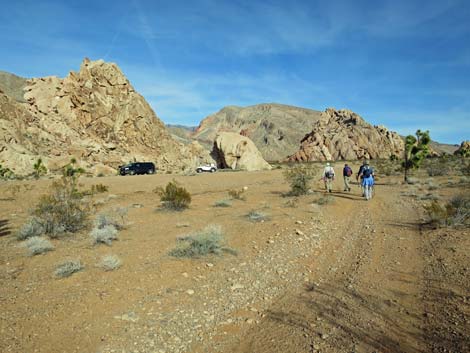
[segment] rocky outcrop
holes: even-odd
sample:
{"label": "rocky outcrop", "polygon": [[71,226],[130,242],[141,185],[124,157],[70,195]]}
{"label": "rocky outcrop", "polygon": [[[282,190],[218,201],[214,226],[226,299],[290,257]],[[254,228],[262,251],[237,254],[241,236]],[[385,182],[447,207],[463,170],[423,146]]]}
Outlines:
{"label": "rocky outcrop", "polygon": [[[0,125],[9,131],[0,140],[11,139],[14,135],[18,146],[14,149],[1,141],[0,150],[10,150],[8,156],[0,155],[6,165],[19,174],[27,173],[33,167],[28,168],[25,163],[19,166],[16,161],[26,155],[30,160],[41,156],[50,170],[61,165],[63,160],[66,165],[72,156],[82,162],[83,166],[90,169],[99,164],[114,168],[121,164],[135,160],[154,161],[160,170],[181,171],[187,168],[194,168],[198,163],[211,161],[209,153],[194,145],[186,146],[174,140],[143,97],[137,93],[116,64],[85,59],[78,72],[72,72],[64,79],[54,77],[36,78],[27,81],[24,97],[27,103],[20,103],[9,100],[5,108],[17,112],[2,115]],[[21,116],[12,126],[15,114]]]}
{"label": "rocky outcrop", "polygon": [[468,140],[464,141],[463,141],[460,146],[454,153],[455,155],[459,155],[465,157],[470,157],[470,141]]}
{"label": "rocky outcrop", "polygon": [[314,123],[320,118],[321,113],[317,111],[296,107],[278,104],[261,104],[243,108],[234,106],[226,107],[201,121],[200,125],[192,135],[193,138],[209,148],[211,147],[217,135],[221,132],[233,132],[247,137],[251,139],[261,153],[264,159],[268,161],[277,161],[282,160],[297,150],[299,142],[312,127]]}
{"label": "rocky outcrop", "polygon": [[365,158],[369,159],[388,158],[392,155],[398,156],[402,154],[404,149],[404,142],[397,133],[393,132],[382,126],[373,126],[364,121],[360,116],[349,110],[337,110],[329,108],[322,114],[320,119],[314,123],[312,131],[301,140],[300,150],[288,157],[286,161],[314,161],[337,160],[353,160]]}
{"label": "rocky outcrop", "polygon": [[218,135],[215,140],[213,154],[218,164],[219,168],[227,168],[245,170],[250,171],[271,169],[271,166],[265,161],[253,142],[248,138],[239,134],[228,132],[223,132]]}

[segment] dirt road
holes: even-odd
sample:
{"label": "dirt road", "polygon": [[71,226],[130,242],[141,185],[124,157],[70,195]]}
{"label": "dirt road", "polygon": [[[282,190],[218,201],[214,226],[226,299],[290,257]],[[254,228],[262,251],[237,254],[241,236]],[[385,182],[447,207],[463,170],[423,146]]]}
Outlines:
{"label": "dirt road", "polygon": [[[367,203],[362,199],[357,188],[350,193],[338,192],[326,196],[317,183],[314,194],[294,199],[282,196],[288,189],[280,170],[270,172],[248,173],[218,173],[176,178],[191,192],[193,199],[190,209],[181,213],[157,212],[158,199],[152,190],[173,178],[168,175],[82,179],[83,188],[101,182],[109,187],[109,193],[95,196],[96,214],[117,206],[129,208],[129,227],[119,233],[119,239],[110,246],[92,246],[87,232],[69,238],[53,240],[55,250],[42,256],[27,257],[23,248],[14,238],[14,232],[27,216],[27,211],[51,181],[17,182],[26,192],[1,199],[0,273],[1,277],[0,352],[159,352],[301,353],[306,352],[468,352],[470,345],[470,284],[469,280],[470,238],[466,230],[431,230],[423,228],[422,207],[418,200],[402,195],[407,187],[397,184],[397,179],[384,179],[377,189],[375,198]],[[177,237],[199,230],[209,224],[219,224],[223,229],[227,245],[239,254],[195,259],[177,259],[168,255]],[[66,279],[53,278],[56,263],[68,258],[79,258],[85,266],[84,270]],[[123,266],[118,271],[104,272],[95,265],[105,254],[114,254],[122,258]],[[229,208],[214,207],[214,202],[228,198],[228,190],[247,186],[246,201],[234,200]],[[261,222],[251,222],[246,215],[253,210],[265,213],[267,218]],[[0,188],[4,196],[12,184],[1,184]],[[459,190],[440,190],[444,196]],[[334,188],[342,189],[339,180]]]}

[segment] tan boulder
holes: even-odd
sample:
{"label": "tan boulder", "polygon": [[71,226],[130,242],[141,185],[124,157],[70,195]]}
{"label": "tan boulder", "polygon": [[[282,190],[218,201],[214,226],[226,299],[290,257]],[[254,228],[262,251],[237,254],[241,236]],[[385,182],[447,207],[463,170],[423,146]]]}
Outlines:
{"label": "tan boulder", "polygon": [[460,146],[454,153],[456,155],[460,155],[464,157],[470,157],[470,140],[465,140],[467,141],[463,141]]}
{"label": "tan boulder", "polygon": [[252,141],[248,138],[235,133],[227,132],[222,132],[217,136],[215,141],[213,155],[215,155],[218,165],[223,168],[239,169],[248,171],[263,170],[267,170],[272,168],[263,158],[261,154]]}
{"label": "tan boulder", "polygon": [[304,137],[301,141],[300,149],[295,153],[287,158],[287,161],[314,161],[337,160],[353,160],[365,158],[369,159],[388,158],[392,155],[398,156],[402,154],[404,149],[404,143],[401,137],[397,133],[390,131],[383,126],[373,126],[364,121],[360,116],[349,110],[337,110],[329,108],[324,112],[319,120],[313,124],[313,128],[311,132]]}

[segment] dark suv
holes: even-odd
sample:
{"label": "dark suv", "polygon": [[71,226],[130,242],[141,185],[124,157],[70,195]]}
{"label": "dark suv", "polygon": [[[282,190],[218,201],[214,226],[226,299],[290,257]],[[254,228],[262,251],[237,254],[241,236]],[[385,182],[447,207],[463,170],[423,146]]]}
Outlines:
{"label": "dark suv", "polygon": [[134,162],[136,163],[132,163],[125,165],[119,167],[120,175],[125,175],[146,174],[154,174],[156,170],[154,163],[150,162]]}

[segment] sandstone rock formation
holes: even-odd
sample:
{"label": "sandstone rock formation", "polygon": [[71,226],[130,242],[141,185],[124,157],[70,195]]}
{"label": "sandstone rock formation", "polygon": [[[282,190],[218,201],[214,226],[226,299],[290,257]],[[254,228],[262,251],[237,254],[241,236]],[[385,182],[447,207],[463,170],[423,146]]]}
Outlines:
{"label": "sandstone rock formation", "polygon": [[237,133],[223,132],[218,135],[215,140],[213,154],[220,168],[225,168],[238,169],[250,171],[271,169],[271,166],[263,159],[261,154],[252,141],[248,138]]}
{"label": "sandstone rock formation", "polygon": [[209,148],[211,147],[217,135],[221,132],[234,132],[250,138],[258,148],[265,160],[270,161],[275,161],[282,160],[297,150],[299,142],[312,127],[314,123],[320,118],[321,113],[313,110],[278,104],[261,104],[243,108],[232,106],[226,107],[214,114],[209,116],[202,121],[192,136],[194,138]]}
{"label": "sandstone rock formation", "polygon": [[460,146],[454,153],[455,155],[459,155],[465,157],[470,157],[470,140],[465,140],[467,141],[463,141]]}
{"label": "sandstone rock formation", "polygon": [[82,166],[90,169],[100,164],[115,168],[119,165],[134,160],[155,161],[159,170],[181,171],[187,168],[194,168],[196,164],[212,160],[208,152],[196,145],[186,146],[174,140],[143,97],[137,93],[116,64],[84,59],[79,72],[72,72],[64,79],[54,77],[36,78],[27,81],[24,97],[27,103],[16,102],[4,95],[0,96],[0,125],[1,129],[0,142],[0,160],[8,167],[21,175],[32,170],[32,161],[41,156],[49,169],[59,168],[73,157],[82,162]]}
{"label": "sandstone rock formation", "polygon": [[401,137],[396,133],[388,130],[382,126],[373,126],[364,121],[360,116],[348,110],[337,110],[329,108],[322,114],[320,119],[314,123],[313,128],[301,141],[300,149],[286,159],[289,161],[313,161],[336,160],[353,160],[365,158],[371,159],[382,158],[388,158],[392,155],[400,156],[403,152],[404,148],[404,143]]}

